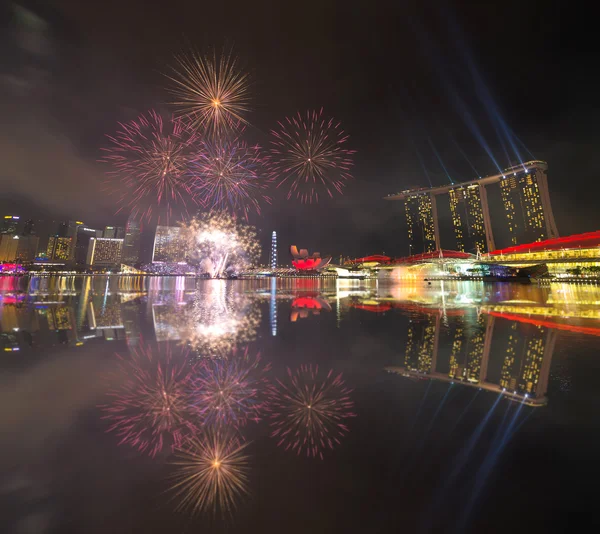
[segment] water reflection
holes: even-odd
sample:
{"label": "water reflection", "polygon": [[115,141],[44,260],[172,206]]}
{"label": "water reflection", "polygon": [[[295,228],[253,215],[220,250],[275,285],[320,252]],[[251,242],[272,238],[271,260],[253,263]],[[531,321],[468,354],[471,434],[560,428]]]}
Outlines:
{"label": "water reflection", "polygon": [[306,318],[310,315],[319,315],[321,311],[330,312],[332,309],[330,305],[324,297],[322,297],[317,293],[310,293],[296,296],[291,304],[290,322],[296,322],[300,318]]}
{"label": "water reflection", "polygon": [[196,434],[200,425],[198,409],[192,399],[193,390],[192,383],[195,373],[194,366],[190,364],[186,354],[173,354],[169,348],[162,354],[157,350],[150,347],[138,347],[125,357],[119,356],[120,362],[118,367],[112,375],[112,383],[107,393],[110,401],[101,408],[110,424],[107,432],[115,432],[120,439],[119,444],[127,444],[153,457],[166,448],[173,451],[181,447],[185,441]]}
{"label": "water reflection", "polygon": [[178,340],[190,346],[202,357],[218,358],[225,356],[235,348],[254,339],[256,335],[256,330],[260,322],[260,312],[247,296],[237,291],[235,285],[229,284],[224,280],[212,280],[193,292],[182,292],[162,298],[152,304],[153,323],[158,340]]}
{"label": "water reflection", "polygon": [[[553,357],[569,370],[570,358],[559,358],[576,342],[591,353],[600,333],[600,289],[590,285],[517,286],[456,283],[386,286],[369,281],[266,280],[257,282],[148,277],[85,276],[67,277],[0,278],[0,329],[6,369],[2,404],[9,445],[3,445],[2,475],[21,478],[20,466],[38,462],[52,472],[53,460],[47,450],[60,450],[62,461],[56,461],[57,485],[64,484],[64,473],[89,468],[84,478],[90,502],[104,502],[123,479],[149,481],[119,493],[115,511],[143,493],[147,503],[171,489],[173,506],[208,516],[236,513],[249,523],[246,531],[262,530],[252,511],[276,507],[298,519],[311,507],[320,506],[319,515],[337,520],[345,513],[360,522],[345,500],[338,502],[334,494],[343,485],[353,503],[365,502],[376,493],[384,518],[411,486],[419,488],[419,502],[411,501],[417,516],[432,523],[420,525],[425,533],[452,514],[463,531],[508,447],[542,418],[572,409],[552,392]],[[512,469],[512,460],[500,466],[511,473],[510,483],[521,482],[522,473],[544,476],[528,459]],[[121,469],[124,474],[97,500],[95,484]],[[579,373],[589,377],[589,389],[570,414],[593,398],[594,373]],[[42,418],[49,428],[35,436],[44,408],[56,416]],[[581,387],[565,373],[554,386]],[[77,470],[71,467],[73,451],[83,448]],[[48,495],[78,492],[70,488],[62,493],[49,483]],[[316,479],[324,490],[316,496],[309,489]],[[31,449],[16,460],[23,442]],[[87,450],[94,447],[95,462],[89,462]],[[347,466],[352,464],[351,481],[345,479]],[[40,396],[28,413],[30,397]],[[360,523],[362,532],[371,524]]]}
{"label": "water reflection", "polygon": [[230,513],[237,505],[240,498],[248,494],[248,458],[245,453],[246,443],[241,442],[238,436],[219,430],[207,432],[201,439],[194,439],[187,443],[177,455],[174,465],[176,468],[172,476],[173,484],[171,488],[178,500],[177,509],[190,509],[194,512]]}
{"label": "water reflection", "polygon": [[269,390],[269,399],[270,423],[273,428],[271,436],[276,439],[278,445],[299,455],[303,453],[307,456],[324,458],[323,453],[325,449],[333,449],[349,431],[346,419],[356,416],[353,411],[354,404],[350,397],[351,390],[346,387],[341,374],[335,375],[333,371],[319,373],[318,366],[303,365],[293,373],[288,367],[286,379],[277,381]]}

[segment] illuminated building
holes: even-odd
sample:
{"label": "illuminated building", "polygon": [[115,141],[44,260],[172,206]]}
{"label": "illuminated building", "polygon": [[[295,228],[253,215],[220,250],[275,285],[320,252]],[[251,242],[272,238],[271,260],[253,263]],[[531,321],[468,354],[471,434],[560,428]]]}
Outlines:
{"label": "illuminated building", "polygon": [[185,239],[181,236],[181,227],[157,226],[155,235],[152,259],[152,263],[183,263],[186,259],[186,244]]}
{"label": "illuminated building", "polygon": [[307,249],[299,249],[295,246],[291,246],[290,250],[292,257],[292,265],[299,271],[316,271],[321,270],[327,266],[331,261],[331,256],[321,257],[320,253],[316,252],[309,256]]}
{"label": "illuminated building", "polygon": [[86,263],[89,267],[104,268],[113,268],[121,263],[123,244],[123,239],[111,238],[99,238],[95,237],[90,239]]}
{"label": "illuminated building", "polygon": [[541,264],[546,264],[551,275],[563,275],[578,269],[584,274],[588,271],[600,271],[600,231],[586,233],[524,244],[493,251],[482,258],[482,261],[504,265],[518,268]]}
{"label": "illuminated building", "polygon": [[456,250],[463,252],[465,252],[465,242],[464,242],[466,230],[466,213],[463,213],[464,207],[464,188],[457,188],[455,189],[451,189],[448,193],[449,197],[451,214],[456,240]]}
{"label": "illuminated building", "polygon": [[71,260],[73,257],[73,242],[74,238],[69,237],[49,236],[48,246],[46,252],[47,259],[51,261],[60,261],[65,262]]}
{"label": "illuminated building", "polygon": [[425,193],[409,195],[404,198],[405,215],[406,217],[410,247],[410,253],[421,252],[431,252],[439,247],[439,233],[437,229],[437,210],[434,210],[435,202],[435,197]]}
{"label": "illuminated building", "polygon": [[15,261],[17,253],[18,241],[19,243],[18,236],[14,236],[11,234],[4,234],[0,236],[0,261],[5,262],[11,262]]}
{"label": "illuminated building", "polygon": [[452,220],[455,233],[457,246],[456,249],[463,252],[483,253],[488,252],[486,238],[484,216],[482,207],[481,192],[481,186],[475,184],[467,187],[459,187],[448,190]]}
{"label": "illuminated building", "polygon": [[[396,194],[388,195],[385,200],[404,200],[409,240],[412,246],[411,253],[421,252],[421,247],[412,245],[421,238],[423,242],[422,252],[427,252],[440,248],[437,207],[437,197],[448,196],[458,250],[484,253],[496,249],[492,228],[492,222],[488,202],[487,188],[494,186],[499,187],[505,214],[505,221],[494,221],[494,225],[503,223],[503,227],[507,227],[512,245],[527,242],[559,237],[552,212],[546,175],[547,163],[540,161],[530,161],[507,169],[495,175],[478,178],[467,182],[425,189],[406,190]],[[471,240],[471,247],[464,241],[468,235]]]}
{"label": "illuminated building", "polygon": [[125,230],[123,257],[123,262],[127,264],[134,264],[140,261],[139,255],[140,251],[140,229],[139,222],[132,217],[129,217]]}
{"label": "illuminated building", "polygon": [[272,234],[271,248],[270,257],[270,265],[271,269],[275,269],[277,266],[277,236],[276,231],[273,231]]}
{"label": "illuminated building", "polygon": [[0,233],[5,234],[13,234],[17,233],[17,227],[19,223],[20,217],[12,215],[5,215]]}

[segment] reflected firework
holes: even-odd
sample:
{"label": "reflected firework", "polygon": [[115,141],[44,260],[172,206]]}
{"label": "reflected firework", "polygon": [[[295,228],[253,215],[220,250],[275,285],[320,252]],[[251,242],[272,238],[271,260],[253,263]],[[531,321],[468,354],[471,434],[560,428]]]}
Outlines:
{"label": "reflected firework", "polygon": [[307,456],[323,458],[323,450],[333,449],[349,431],[345,420],[356,415],[352,412],[354,404],[350,397],[351,390],[346,388],[341,373],[335,377],[331,369],[324,379],[319,377],[318,366],[303,365],[293,373],[288,367],[288,379],[284,382],[277,380],[277,385],[269,387],[269,407],[272,430],[271,436],[278,440],[278,445],[296,452],[298,454],[305,452]]}
{"label": "reflected firework", "polygon": [[242,269],[249,266],[258,259],[260,252],[260,247],[254,227],[248,225],[234,219],[224,211],[207,213],[193,219],[189,224],[182,226],[182,234],[187,241],[189,250],[188,255],[189,262],[198,264],[203,271],[209,274],[211,278],[221,278],[226,274],[238,272]]}
{"label": "reflected firework", "polygon": [[342,194],[346,181],[351,178],[350,169],[353,164],[352,157],[354,151],[344,148],[349,136],[341,128],[340,123],[323,117],[323,109],[319,112],[309,110],[305,116],[298,114],[279,123],[279,129],[270,131],[273,137],[269,160],[270,176],[279,183],[277,187],[286,186],[288,199],[294,197],[304,203],[318,202],[320,192],[333,198],[334,192]]}
{"label": "reflected firework", "polygon": [[193,52],[187,55],[176,56],[177,65],[173,70],[173,74],[167,76],[172,82],[170,90],[174,98],[172,104],[178,107],[182,116],[196,127],[217,134],[247,122],[244,116],[249,110],[249,75],[238,70],[237,61],[231,54],[222,53],[218,59],[216,53],[212,57],[203,57]]}
{"label": "reflected firework", "polygon": [[205,283],[205,291],[198,291],[191,303],[185,306],[179,305],[173,306],[169,313],[165,314],[169,323],[178,333],[180,340],[188,345],[202,358],[225,358],[238,346],[254,340],[260,320],[260,311],[257,305],[249,300],[245,295],[239,293],[224,280],[212,280]]}
{"label": "reflected firework", "polygon": [[149,220],[163,211],[170,217],[174,206],[179,205],[186,211],[189,200],[193,197],[187,170],[198,139],[196,132],[177,119],[164,119],[156,112],[152,110],[133,121],[120,125],[121,129],[113,136],[108,136],[112,146],[105,149],[106,154],[102,159],[113,166],[113,170],[108,173],[113,179],[110,183],[111,188],[119,195],[118,202],[120,209],[129,208],[133,217]]}
{"label": "reflected firework", "polygon": [[165,448],[173,450],[181,446],[184,441],[195,434],[198,414],[190,399],[191,381],[194,369],[188,362],[187,353],[180,353],[176,359],[168,348],[163,358],[154,354],[149,347],[136,347],[127,357],[120,356],[119,374],[115,378],[121,382],[120,386],[109,391],[108,395],[114,399],[111,403],[101,407],[106,415],[102,417],[112,422],[107,432],[115,432],[121,439],[120,444],[127,444],[153,457]]}
{"label": "reflected firework", "polygon": [[190,167],[190,173],[193,179],[195,193],[201,203],[211,209],[217,209],[241,214],[247,219],[249,212],[253,211],[260,214],[262,202],[271,202],[265,191],[269,184],[264,175],[259,146],[247,146],[244,142],[237,139],[232,141],[221,138],[215,141],[204,143],[204,149],[196,158]]}
{"label": "reflected firework", "polygon": [[248,493],[248,457],[243,453],[247,444],[242,444],[237,437],[217,431],[207,433],[203,438],[191,440],[178,454],[178,458],[175,464],[177,468],[173,476],[174,483],[171,489],[175,492],[178,499],[178,509],[190,509],[194,512],[210,511],[223,513],[230,512],[235,508],[239,499]]}
{"label": "reflected firework", "polygon": [[260,355],[251,356],[247,348],[241,355],[234,355],[226,360],[205,360],[194,383],[195,391],[196,405],[203,417],[204,422],[216,427],[227,426],[238,428],[250,420],[259,422],[264,406],[264,401],[260,397],[260,393],[264,388],[266,381],[264,374],[270,367],[261,365]]}

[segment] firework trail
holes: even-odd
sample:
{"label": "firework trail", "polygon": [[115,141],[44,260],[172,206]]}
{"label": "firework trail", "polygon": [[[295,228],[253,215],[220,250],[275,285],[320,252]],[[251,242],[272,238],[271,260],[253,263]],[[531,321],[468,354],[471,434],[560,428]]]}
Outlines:
{"label": "firework trail", "polygon": [[202,214],[191,220],[189,224],[182,226],[182,236],[187,240],[189,253],[188,258],[189,262],[198,264],[201,268],[213,278],[220,278],[227,272],[235,272],[252,264],[260,255],[260,248],[255,230],[253,227],[236,220],[223,211]]}
{"label": "firework trail", "polygon": [[171,75],[166,76],[173,83],[169,89],[175,100],[171,103],[179,109],[179,114],[196,127],[208,133],[217,135],[248,123],[244,117],[249,110],[249,75],[238,70],[237,59],[230,53],[223,53],[217,58],[216,52],[212,57],[203,57],[193,52],[189,54],[176,56],[176,64]]}
{"label": "firework trail", "polygon": [[346,181],[351,178],[350,169],[353,164],[352,157],[354,151],[344,148],[349,136],[341,129],[339,122],[324,117],[322,108],[320,112],[308,111],[305,116],[298,114],[279,123],[279,129],[271,131],[272,138],[269,156],[270,177],[278,182],[277,187],[285,186],[288,190],[287,199],[294,197],[304,203],[318,202],[320,193],[325,193],[333,198],[334,192],[342,194]]}
{"label": "firework trail", "polygon": [[128,123],[120,123],[120,128],[114,136],[108,136],[112,146],[103,149],[107,154],[101,159],[113,166],[113,170],[108,173],[111,178],[109,185],[118,195],[119,211],[128,207],[135,218],[149,220],[157,213],[164,209],[170,218],[174,204],[180,204],[185,210],[189,201],[193,197],[187,172],[190,159],[196,150],[199,139],[197,132],[180,120],[171,118],[165,120],[156,111],[152,110]]}
{"label": "firework trail", "polygon": [[247,347],[242,355],[234,355],[228,359],[209,359],[205,360],[194,382],[196,405],[203,417],[204,424],[219,427],[226,426],[236,428],[244,425],[250,420],[259,422],[265,403],[260,397],[267,381],[264,373],[269,370],[269,366],[262,366],[259,353],[252,358]]}
{"label": "firework trail", "polygon": [[108,394],[114,401],[101,407],[105,414],[103,418],[112,422],[107,432],[115,432],[121,439],[118,445],[127,444],[153,457],[165,448],[175,449],[181,446],[184,441],[196,433],[198,416],[189,396],[194,368],[187,363],[187,353],[182,353],[175,359],[169,349],[163,358],[154,355],[149,347],[139,347],[126,357],[119,356],[120,360],[118,379],[126,378],[119,387],[109,390]]}
{"label": "firework trail", "polygon": [[333,449],[349,431],[345,419],[356,416],[352,411],[354,404],[350,397],[351,390],[346,388],[341,374],[334,376],[331,369],[325,378],[319,378],[318,366],[303,365],[293,373],[288,367],[288,379],[284,382],[277,380],[277,384],[269,387],[268,394],[270,415],[272,430],[271,436],[278,440],[278,445],[296,452],[298,454],[305,452],[308,457],[319,457],[323,460],[323,450]]}
{"label": "firework trail", "polygon": [[174,464],[177,468],[172,476],[174,483],[171,488],[178,500],[178,509],[190,509],[195,513],[207,511],[224,513],[232,511],[241,497],[248,494],[248,457],[243,453],[247,444],[242,444],[237,437],[219,431],[207,432],[201,439],[193,439],[178,453],[178,457]]}
{"label": "firework trail", "polygon": [[261,202],[271,203],[271,198],[264,192],[271,182],[265,178],[259,146],[249,146],[239,139],[229,140],[223,137],[215,140],[205,142],[203,149],[190,166],[190,174],[193,180],[195,194],[201,203],[208,208],[227,211],[234,213],[239,213],[247,219],[249,212],[253,211],[260,214],[261,210]]}

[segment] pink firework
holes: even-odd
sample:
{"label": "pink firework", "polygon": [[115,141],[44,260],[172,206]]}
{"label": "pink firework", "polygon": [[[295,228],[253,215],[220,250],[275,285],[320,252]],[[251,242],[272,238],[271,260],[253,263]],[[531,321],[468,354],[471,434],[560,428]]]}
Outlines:
{"label": "pink firework", "polygon": [[345,145],[349,137],[342,129],[340,123],[331,118],[324,118],[322,108],[320,112],[308,111],[305,116],[298,114],[279,123],[279,129],[271,131],[272,137],[269,159],[270,177],[278,182],[277,187],[287,187],[287,199],[294,197],[304,203],[318,202],[320,194],[326,193],[329,197],[333,197],[335,192],[342,194],[347,181],[351,178],[350,169],[353,165],[352,156],[355,151],[346,149]]}
{"label": "pink firework", "polygon": [[149,347],[136,348],[129,356],[120,356],[119,372],[114,378],[122,383],[119,387],[110,389],[108,395],[115,400],[101,407],[105,413],[103,418],[112,422],[107,432],[115,432],[121,439],[120,444],[127,444],[153,457],[165,448],[175,449],[180,447],[186,439],[193,437],[197,430],[197,413],[190,400],[190,387],[194,369],[188,362],[187,354],[183,353],[174,358],[169,349],[163,357],[153,354]]}
{"label": "pink firework", "polygon": [[215,427],[228,426],[234,428],[239,428],[251,420],[259,422],[266,402],[261,398],[261,394],[266,385],[265,373],[269,370],[269,365],[265,366],[261,364],[260,354],[251,357],[247,348],[241,355],[234,354],[228,359],[205,359],[194,383],[194,394],[196,407],[201,414],[204,422]]}
{"label": "pink firework", "polygon": [[193,197],[187,172],[191,156],[197,148],[198,138],[197,132],[180,120],[171,118],[165,119],[155,111],[151,111],[126,124],[120,123],[120,130],[113,136],[108,136],[112,146],[105,149],[106,154],[102,160],[113,166],[113,170],[108,173],[111,177],[109,183],[112,190],[119,195],[118,200],[121,209],[128,208],[134,216],[148,220],[165,212],[168,219],[172,214],[173,206],[178,205],[187,212],[187,205]]}
{"label": "pink firework", "polygon": [[251,211],[260,214],[262,202],[271,203],[271,198],[265,193],[270,181],[266,178],[259,146],[249,146],[239,139],[229,140],[225,138],[218,138],[213,141],[205,142],[202,150],[190,165],[190,174],[193,180],[194,191],[200,203],[208,208],[227,211],[233,214],[239,214],[247,218]]}
{"label": "pink firework", "polygon": [[346,388],[341,374],[335,376],[332,369],[323,379],[319,375],[318,366],[303,365],[293,373],[289,368],[287,380],[279,382],[269,388],[269,399],[270,423],[273,429],[271,436],[278,440],[278,445],[300,454],[304,452],[310,457],[318,456],[323,460],[323,450],[333,449],[349,431],[345,420],[356,415],[352,412],[354,404],[350,397],[351,390]]}

